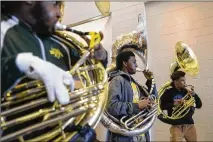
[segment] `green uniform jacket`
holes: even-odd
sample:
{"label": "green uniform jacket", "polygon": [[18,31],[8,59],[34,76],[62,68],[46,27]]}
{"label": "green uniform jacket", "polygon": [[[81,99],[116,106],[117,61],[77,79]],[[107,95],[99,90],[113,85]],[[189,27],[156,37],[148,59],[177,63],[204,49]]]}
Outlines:
{"label": "green uniform jacket", "polygon": [[[27,52],[31,52],[34,56],[38,56],[44,60],[51,62],[57,66],[61,68],[66,71],[71,69],[71,66],[75,64],[75,63],[80,57],[79,53],[74,49],[69,48],[62,43],[57,40],[53,37],[49,36],[40,36],[33,32],[31,28],[22,22],[18,20],[15,16],[2,16],[1,23],[1,94],[15,86],[25,75],[19,71],[19,70],[16,66],[15,62],[16,56],[20,53]],[[105,67],[108,61],[103,61]]]}

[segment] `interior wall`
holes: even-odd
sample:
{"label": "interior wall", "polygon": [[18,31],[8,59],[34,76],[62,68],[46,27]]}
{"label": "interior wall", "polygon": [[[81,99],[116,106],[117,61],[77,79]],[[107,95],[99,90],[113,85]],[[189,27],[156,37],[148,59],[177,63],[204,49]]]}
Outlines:
{"label": "interior wall", "polygon": [[70,24],[79,22],[84,20],[87,19],[100,15],[100,13],[96,7],[95,2],[82,2],[84,1],[79,2],[75,1],[76,2],[72,1],[65,1],[64,13],[64,17],[63,18],[62,23],[69,25]]}
{"label": "interior wall", "polygon": [[[104,43],[104,48],[108,51],[109,59],[109,65],[111,62],[111,57],[112,43],[116,38],[118,36],[124,33],[127,33],[136,30],[137,25],[138,21],[138,14],[141,13],[143,14],[144,10],[144,3],[142,2],[110,2],[110,8],[111,14],[110,18],[107,22],[107,27],[103,28],[99,26],[95,26],[94,25],[94,29],[91,28],[92,23],[96,25],[98,25],[98,22],[99,24],[101,20],[99,20],[78,26],[74,27],[78,29],[79,29],[79,26],[83,31],[87,31],[89,26],[90,30],[97,30],[97,28],[101,29],[102,28],[105,34],[105,38],[103,39],[102,44]],[[75,23],[91,18],[98,16],[102,15],[101,14],[95,4],[95,2],[71,2],[67,1],[66,3],[65,1],[64,16],[61,22],[67,25]],[[84,27],[84,30],[82,28],[80,27]]]}
{"label": "interior wall", "polygon": [[[80,1],[82,2],[77,2],[65,1],[64,14],[64,16],[61,23],[68,24],[66,25],[76,23],[84,20],[87,19],[97,16],[101,15],[101,14],[96,6],[94,1],[86,2]],[[132,7],[136,5],[143,3],[141,2],[110,2],[110,11],[112,12],[121,11],[119,10],[124,10],[127,8]],[[128,12],[127,10],[126,15]]]}
{"label": "interior wall", "polygon": [[[149,2],[145,4],[146,9],[147,17],[148,39],[149,37],[148,45],[150,56],[149,65],[150,63],[150,69],[154,72],[155,76],[156,83],[158,88],[169,79],[169,69],[171,61],[174,57],[174,53],[175,45],[178,41],[183,41],[191,47],[198,59],[200,67],[200,71],[198,77],[191,77],[187,76],[187,83],[195,86],[195,90],[200,97],[203,102],[203,107],[199,110],[197,109],[194,115],[195,124],[197,129],[198,141],[213,141],[213,110],[212,112],[213,104],[213,97],[212,93],[213,83],[213,73],[212,75],[213,66],[213,2]],[[157,119],[152,129],[153,133],[153,140],[160,141],[168,141],[170,136],[169,131],[170,126],[161,122]]]}

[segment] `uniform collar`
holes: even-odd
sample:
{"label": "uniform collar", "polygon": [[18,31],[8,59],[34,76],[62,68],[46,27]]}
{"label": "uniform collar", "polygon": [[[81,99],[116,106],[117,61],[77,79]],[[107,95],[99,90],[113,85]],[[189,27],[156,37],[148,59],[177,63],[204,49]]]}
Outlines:
{"label": "uniform collar", "polygon": [[20,23],[18,24],[27,30],[33,33],[32,27],[30,25],[23,21],[19,19],[15,16],[14,15],[10,15],[10,18],[14,20],[15,22]]}

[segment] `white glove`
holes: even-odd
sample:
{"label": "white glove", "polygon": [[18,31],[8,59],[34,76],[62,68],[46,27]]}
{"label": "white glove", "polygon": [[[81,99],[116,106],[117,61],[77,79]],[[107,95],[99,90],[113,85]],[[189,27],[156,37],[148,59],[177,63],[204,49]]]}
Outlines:
{"label": "white glove", "polygon": [[43,60],[37,57],[32,55],[32,53],[20,53],[22,54],[18,54],[16,58],[16,64],[20,71],[24,72],[29,78],[42,80],[45,85],[47,92],[49,101],[53,102],[54,101],[57,99],[59,102],[59,103],[63,105],[69,103],[70,99],[70,97],[66,88],[65,85],[70,86],[70,90],[73,91],[74,89],[74,81],[71,74],[68,73],[51,63]]}

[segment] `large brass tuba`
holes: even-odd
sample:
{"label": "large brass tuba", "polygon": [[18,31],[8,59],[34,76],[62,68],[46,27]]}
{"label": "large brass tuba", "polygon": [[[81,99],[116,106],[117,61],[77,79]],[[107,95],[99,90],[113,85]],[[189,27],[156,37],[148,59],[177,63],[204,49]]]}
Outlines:
{"label": "large brass tuba", "polygon": [[[199,72],[199,66],[198,61],[195,55],[191,49],[188,45],[181,41],[180,41],[176,43],[175,50],[175,59],[172,61],[170,69],[171,73],[171,75],[174,71],[181,70],[183,71],[190,76],[196,76]],[[160,88],[158,92],[159,96],[158,103],[158,115],[159,115],[161,119],[167,120],[172,119],[179,119],[184,117],[189,111],[191,106],[193,106],[195,102],[194,98],[190,95],[188,94],[184,97],[182,99],[184,103],[180,105],[175,106],[173,109],[172,115],[170,116],[167,115],[161,108],[161,100],[162,96],[166,89],[170,88],[171,86],[171,81],[168,81]],[[187,87],[190,86],[192,90],[194,88],[192,85],[187,85],[186,88],[188,90],[191,90],[188,88]]]}
{"label": "large brass tuba", "polygon": [[[108,129],[113,132],[116,133],[126,136],[134,136],[139,135],[146,132],[150,129],[154,122],[156,117],[155,115],[157,112],[157,104],[152,104],[154,105],[150,108],[146,110],[144,110],[137,114],[129,118],[129,117],[125,116],[123,117],[119,120],[114,117],[107,112],[107,110],[105,110],[101,120],[102,124]],[[115,59],[118,53],[120,52],[129,50],[139,56],[139,57],[142,61],[145,67],[146,70],[148,65],[147,60],[147,42],[145,30],[145,25],[140,25],[144,23],[142,15],[138,15],[140,16],[139,23],[140,30],[139,28],[138,31],[135,31],[119,36],[113,44],[112,53],[112,63],[107,69],[108,73],[115,70]],[[149,95],[149,99],[153,101],[156,101],[156,97],[153,95],[151,93],[154,86],[154,79],[152,79],[152,88],[148,93],[144,88],[144,90],[147,94],[148,97]],[[125,44],[130,44],[137,45],[137,48],[126,48],[122,49],[121,47]],[[137,71],[141,72],[144,69],[137,68]]]}
{"label": "large brass tuba", "polygon": [[[5,97],[1,99],[1,129],[4,133],[1,137],[1,141],[9,141],[13,140],[24,141],[68,141],[78,132],[74,131],[66,130],[67,127],[76,125],[81,126],[90,125],[93,129],[97,125],[104,110],[107,99],[107,75],[106,71],[100,62],[88,58],[95,44],[99,43],[101,38],[97,33],[93,32],[83,33],[85,32],[75,31],[64,25],[57,23],[55,28],[58,30],[66,30],[74,32],[57,32],[51,38],[66,48],[70,48],[80,54],[81,57],[69,72],[73,75],[74,79],[79,82],[81,87],[77,88],[72,92],[70,92],[70,103],[62,106],[58,102],[50,103],[47,98],[44,85],[41,81],[35,80],[29,82],[25,82],[17,85],[5,94]],[[79,35],[91,35],[91,40],[95,40],[88,45]],[[81,42],[76,39],[77,36],[84,42]]]}

